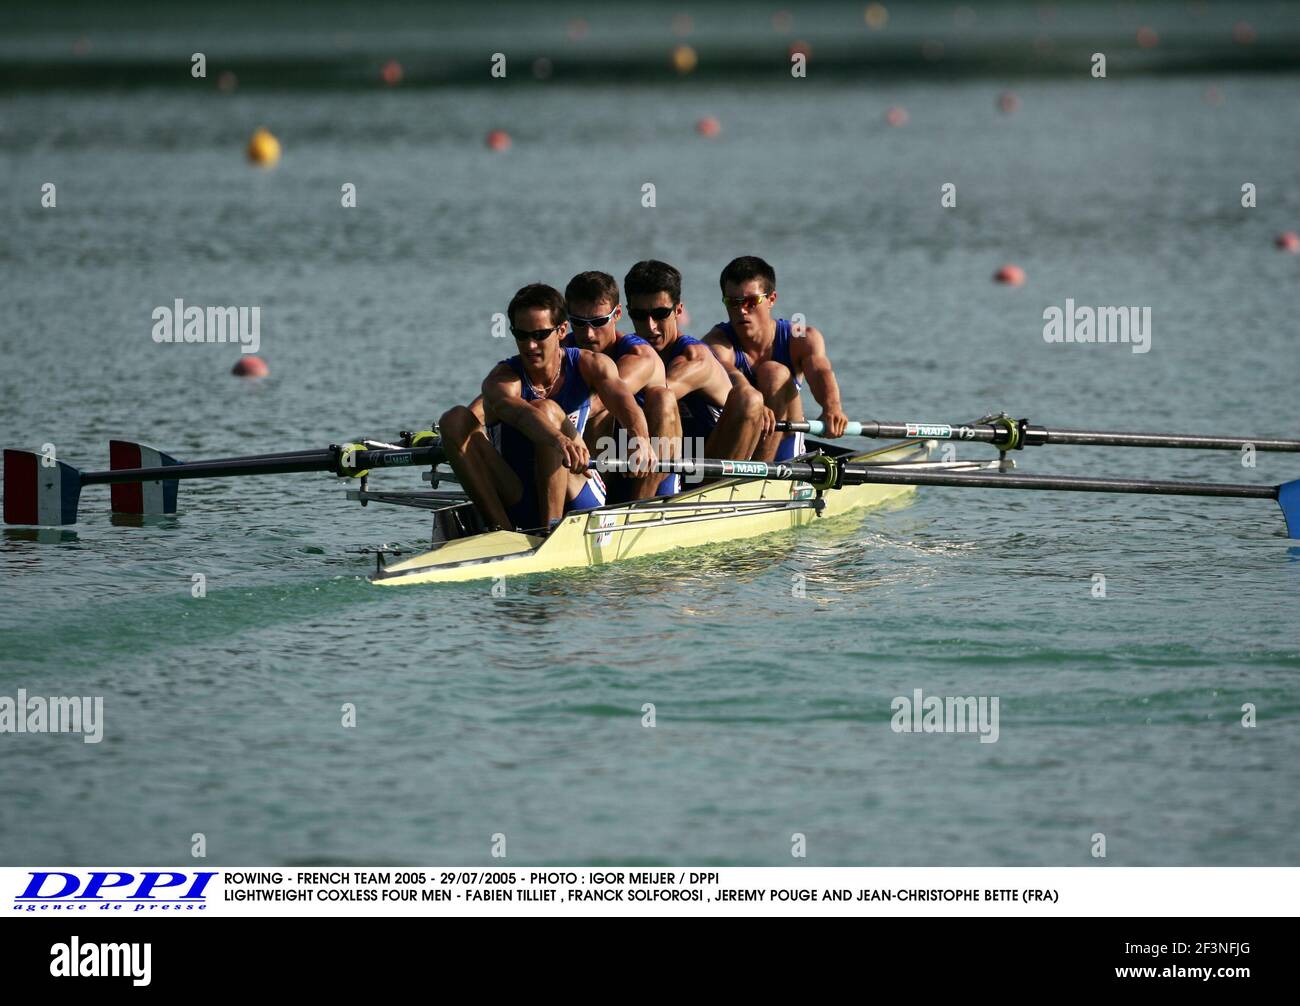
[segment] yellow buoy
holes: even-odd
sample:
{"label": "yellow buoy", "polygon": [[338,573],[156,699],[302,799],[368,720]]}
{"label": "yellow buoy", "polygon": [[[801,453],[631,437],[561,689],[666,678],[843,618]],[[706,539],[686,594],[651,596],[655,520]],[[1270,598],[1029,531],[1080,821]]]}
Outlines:
{"label": "yellow buoy", "polygon": [[676,71],[681,74],[688,74],[695,70],[698,63],[698,56],[694,48],[684,43],[674,48],[672,55],[672,62]]}
{"label": "yellow buoy", "polygon": [[274,167],[281,158],[281,147],[277,138],[268,130],[264,128],[258,128],[250,139],[247,149],[247,155],[250,161],[260,166],[268,168]]}

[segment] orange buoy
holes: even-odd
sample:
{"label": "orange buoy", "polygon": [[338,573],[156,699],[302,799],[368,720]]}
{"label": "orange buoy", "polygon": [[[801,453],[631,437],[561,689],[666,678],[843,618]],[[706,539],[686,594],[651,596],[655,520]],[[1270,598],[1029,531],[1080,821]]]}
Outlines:
{"label": "orange buoy", "polygon": [[256,355],[242,355],[232,368],[231,373],[236,376],[246,378],[263,378],[269,376],[269,368],[263,359]]}
{"label": "orange buoy", "polygon": [[1136,37],[1137,42],[1139,46],[1145,49],[1155,48],[1159,43],[1159,38],[1157,32],[1148,26],[1139,27]]}
{"label": "orange buoy", "polygon": [[251,137],[247,148],[247,156],[251,162],[265,168],[272,168],[278,163],[281,157],[281,147],[277,138],[268,130],[264,128],[258,128]]}
{"label": "orange buoy", "polygon": [[1003,91],[998,98],[998,109],[1005,114],[1011,114],[1018,110],[1020,104],[1020,100],[1017,94],[1011,91]]}
{"label": "orange buoy", "polygon": [[1021,286],[1026,282],[1026,275],[1022,268],[1013,264],[1004,264],[994,273],[993,280],[1004,285]]}
{"label": "orange buoy", "polygon": [[887,124],[892,127],[900,127],[906,124],[908,120],[908,114],[904,108],[897,106],[893,106],[887,110],[885,117]]}
{"label": "orange buoy", "polygon": [[1250,23],[1245,21],[1239,21],[1234,25],[1233,32],[1233,39],[1236,44],[1247,45],[1252,44],[1256,41],[1257,35],[1256,31]]}
{"label": "orange buoy", "polygon": [[499,129],[493,129],[487,134],[486,143],[489,148],[495,151],[504,151],[510,148],[512,141],[510,136],[505,130]]}
{"label": "orange buoy", "polygon": [[395,86],[400,83],[403,78],[404,73],[403,68],[399,62],[395,59],[391,59],[382,66],[380,73],[382,81],[388,86]]}
{"label": "orange buoy", "polygon": [[712,115],[703,117],[697,121],[695,128],[698,134],[705,137],[715,137],[720,133],[721,129],[720,121]]}
{"label": "orange buoy", "polygon": [[1277,248],[1290,253],[1300,253],[1300,233],[1293,231],[1287,231],[1278,235],[1275,239],[1275,244]]}

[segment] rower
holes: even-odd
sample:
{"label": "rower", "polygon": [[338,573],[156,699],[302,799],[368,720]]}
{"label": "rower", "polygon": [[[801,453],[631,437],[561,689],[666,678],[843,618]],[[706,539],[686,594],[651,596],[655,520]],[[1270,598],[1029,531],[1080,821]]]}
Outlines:
{"label": "rower", "polygon": [[633,436],[628,457],[635,472],[644,473],[655,466],[644,414],[619,377],[616,365],[603,354],[561,345],[561,332],[566,328],[564,297],[555,288],[539,283],[520,288],[506,310],[519,353],[496,364],[482,384],[483,422],[470,407],[458,406],[445,413],[438,423],[447,460],[490,527],[548,530],[564,513],[604,505],[604,484],[597,473],[588,470],[590,455],[582,436],[595,396]]}
{"label": "rower", "polygon": [[[634,334],[619,334],[616,324],[622,315],[617,281],[611,275],[598,271],[587,271],[572,277],[565,290],[565,301],[571,331],[564,344],[606,355],[615,363],[620,378],[644,412],[652,443],[660,459],[668,459],[676,404],[665,383],[664,366],[657,353],[645,340]],[[608,501],[620,503],[660,495],[672,495],[677,489],[678,476],[653,473],[635,479],[617,473],[604,475]],[[583,436],[589,451],[597,455],[604,447],[626,437],[626,432],[598,398],[593,400]]]}
{"label": "rower", "polygon": [[674,453],[684,442],[686,455],[694,457],[750,459],[763,434],[773,432],[775,419],[763,406],[762,396],[738,374],[733,380],[705,344],[678,329],[683,310],[680,272],[669,264],[653,259],[634,264],[624,279],[624,291],[636,333],[653,347],[664,363],[666,384],[679,409],[665,417]]}
{"label": "rower", "polygon": [[[821,419],[826,437],[834,439],[843,436],[848,420],[842,409],[839,390],[825,347],[823,334],[816,328],[771,315],[777,298],[774,268],[756,256],[741,256],[730,262],[721,273],[720,285],[729,320],[716,325],[704,339],[730,374],[739,373],[760,392],[776,420],[802,421],[804,416],[800,393],[805,375],[814,398],[822,407]],[[769,426],[753,457],[758,461],[787,460],[804,452],[803,434],[778,434]]]}

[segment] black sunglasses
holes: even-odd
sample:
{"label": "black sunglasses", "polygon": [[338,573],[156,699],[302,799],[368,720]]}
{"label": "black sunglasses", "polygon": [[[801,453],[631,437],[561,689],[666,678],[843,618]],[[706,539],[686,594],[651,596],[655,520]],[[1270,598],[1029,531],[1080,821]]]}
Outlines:
{"label": "black sunglasses", "polygon": [[533,330],[526,330],[518,329],[513,326],[510,327],[511,334],[518,340],[522,341],[527,340],[544,341],[553,333],[564,327],[564,323],[548,328]]}
{"label": "black sunglasses", "polygon": [[628,314],[633,321],[642,321],[651,318],[660,323],[675,312],[676,305],[665,307],[658,307],[650,309],[628,307]]}

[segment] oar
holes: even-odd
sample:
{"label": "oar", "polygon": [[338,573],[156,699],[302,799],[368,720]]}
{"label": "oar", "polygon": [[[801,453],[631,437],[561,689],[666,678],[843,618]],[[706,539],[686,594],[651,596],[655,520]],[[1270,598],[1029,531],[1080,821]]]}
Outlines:
{"label": "oar", "polygon": [[115,442],[114,450],[145,451],[163,463],[85,472],[59,460],[51,462],[36,453],[6,449],[4,453],[4,521],[9,524],[50,525],[75,523],[81,486],[99,484],[144,484],[151,489],[131,497],[134,501],[124,513],[175,513],[177,480],[313,472],[330,472],[343,477],[363,477],[369,469],[417,465],[435,465],[444,458],[441,446],[371,449],[356,443],[331,446],[321,449],[184,462],[140,445]]}
{"label": "oar", "polygon": [[[929,423],[891,423],[875,421],[848,422],[844,435],[875,439],[932,439],[988,442],[1003,451],[1045,444],[1234,450],[1250,447],[1257,451],[1300,452],[1300,440],[1271,438],[1053,429],[1030,425],[1028,420],[997,417],[990,421],[967,424]],[[820,420],[798,422],[778,421],[776,427],[779,432],[824,435],[825,427]]]}
{"label": "oar", "polygon": [[[1201,482],[973,472],[923,471],[907,468],[844,463],[832,457],[824,456],[810,460],[773,463],[734,460],[684,459],[658,462],[659,471],[710,478],[765,479],[808,482],[821,491],[865,483],[972,488],[1248,498],[1277,500],[1283,512],[1290,538],[1300,538],[1300,479],[1277,485],[1260,485]],[[600,471],[626,472],[630,465],[624,460],[603,460],[590,463]]]}

